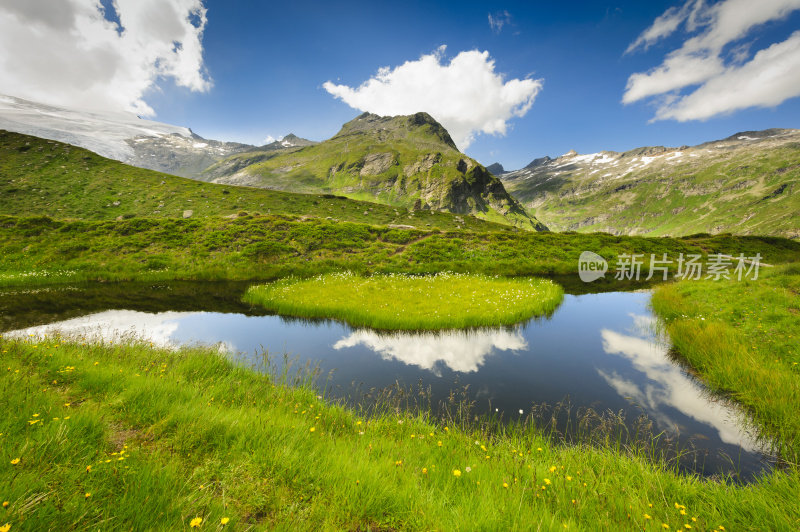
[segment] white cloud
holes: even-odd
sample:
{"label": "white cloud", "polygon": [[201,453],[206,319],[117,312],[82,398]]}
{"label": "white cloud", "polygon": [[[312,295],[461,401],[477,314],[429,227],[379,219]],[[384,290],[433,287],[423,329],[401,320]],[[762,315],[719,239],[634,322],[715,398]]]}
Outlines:
{"label": "white cloud", "polygon": [[466,149],[477,133],[505,135],[509,118],[525,116],[542,86],[542,81],[533,79],[512,79],[505,82],[503,76],[495,71],[495,64],[487,51],[463,51],[446,63],[444,59],[445,46],[441,46],[437,51],[391,69],[387,67],[381,68],[375,76],[356,88],[327,82],[322,85],[331,94],[354,108],[382,115],[405,115],[423,111],[429,113],[447,129],[460,149]]}
{"label": "white cloud", "polygon": [[681,25],[692,35],[679,48],[668,53],[660,65],[647,72],[634,73],[629,77],[622,102],[626,104],[657,96],[658,106],[654,120],[673,119],[680,121],[699,120],[745,108],[775,106],[790,98],[800,95],[800,32],[796,32],[783,41],[774,43],[750,56],[750,42],[740,42],[760,26],[768,22],[781,20],[800,7],[800,0],[760,0],[756,7],[751,0],[726,0],[710,5],[701,0],[689,0],[683,6],[670,8],[663,14],[628,47],[626,54],[641,48],[646,49],[654,43],[676,32]]}
{"label": "white cloud", "polygon": [[646,30],[632,43],[629,46],[625,53],[630,53],[641,47],[646,49],[656,42],[670,35],[676,31],[681,24],[685,23],[688,30],[693,31],[697,24],[698,16],[702,13],[704,6],[704,0],[689,0],[681,7],[673,6],[656,18],[652,25]]}
{"label": "white cloud", "polygon": [[195,91],[209,90],[211,82],[203,66],[202,33],[206,23],[206,11],[201,0],[114,0],[113,6],[120,23],[109,20],[99,0],[24,0],[0,0],[0,92],[35,101],[72,108],[94,109],[112,111],[131,111],[141,115],[152,116],[154,111],[144,100],[145,93],[155,88],[159,79],[169,78],[179,86]]}
{"label": "white cloud", "polygon": [[504,11],[495,13],[494,15],[488,13],[488,22],[491,29],[494,33],[499,34],[502,30],[503,26],[507,25],[511,23],[511,16],[508,11],[504,10]]}

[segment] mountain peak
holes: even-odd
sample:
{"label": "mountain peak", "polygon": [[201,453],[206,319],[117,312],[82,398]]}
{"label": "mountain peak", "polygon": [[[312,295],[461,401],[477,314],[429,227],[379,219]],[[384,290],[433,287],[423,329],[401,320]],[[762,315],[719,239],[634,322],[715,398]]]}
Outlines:
{"label": "mountain peak", "polygon": [[505,171],[504,167],[498,162],[496,162],[486,167],[487,170],[492,174],[496,176],[500,176],[499,175],[504,173]]}
{"label": "mountain peak", "polygon": [[340,138],[351,135],[372,135],[380,141],[403,138],[408,139],[412,136],[417,137],[421,141],[432,141],[445,144],[450,148],[459,151],[446,129],[427,112],[419,112],[411,115],[381,116],[369,112],[365,112],[344,124],[341,129],[333,138]]}
{"label": "mountain peak", "polygon": [[216,182],[312,193],[338,194],[385,203],[414,211],[446,211],[500,221],[528,229],[546,230],[545,226],[529,215],[519,203],[507,193],[501,181],[476,161],[461,153],[456,147],[445,128],[428,113],[421,112],[402,116],[381,116],[371,113],[363,113],[346,123],[334,137],[313,146],[301,149],[274,149],[267,146],[240,156],[232,157],[208,169],[206,177]]}

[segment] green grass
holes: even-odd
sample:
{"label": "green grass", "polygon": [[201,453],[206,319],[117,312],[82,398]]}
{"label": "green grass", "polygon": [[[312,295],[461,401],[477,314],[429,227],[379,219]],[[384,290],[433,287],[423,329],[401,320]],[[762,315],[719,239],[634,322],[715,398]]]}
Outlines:
{"label": "green grass", "polygon": [[130,166],[102,157],[87,150],[54,141],[0,130],[0,214],[23,216],[47,216],[60,219],[105,220],[141,218],[182,218],[184,211],[191,210],[193,219],[200,218],[254,214],[284,214],[381,225],[395,224],[444,229],[465,228],[478,231],[511,231],[511,227],[481,220],[471,216],[458,217],[446,212],[412,212],[404,208],[348,199],[340,196],[296,193],[207,183]]}
{"label": "green grass", "polygon": [[665,320],[666,329],[677,351],[700,375],[710,387],[731,397],[750,411],[766,436],[775,438],[782,457],[796,467],[800,462],[800,335],[800,265],[794,264],[770,270],[762,269],[758,280],[702,281],[688,281],[659,287],[651,300],[656,313]]}
{"label": "green grass", "polygon": [[695,530],[725,529],[794,530],[800,525],[798,470],[771,473],[752,485],[740,487],[676,474],[670,465],[649,463],[638,454],[621,454],[613,448],[557,445],[529,426],[455,425],[386,410],[367,417],[317,398],[317,391],[237,366],[213,350],[192,349],[170,352],[140,344],[84,345],[55,338],[24,341],[0,338],[0,401],[4,414],[0,419],[0,499],[10,504],[0,511],[0,524],[9,523],[13,530],[188,529],[192,519],[202,517],[201,530],[220,530],[220,518],[229,517],[229,529],[338,530],[570,530],[626,530],[659,529],[664,522],[674,531],[689,523]]}
{"label": "green grass", "polygon": [[563,298],[563,290],[550,280],[526,278],[505,278],[445,273],[429,276],[412,276],[399,274],[364,277],[348,273],[334,273],[303,280],[290,278],[268,284],[251,287],[244,296],[245,300],[281,314],[309,318],[329,318],[342,320],[353,326],[383,329],[430,330],[437,329],[511,325],[536,316],[549,315],[557,308]]}
{"label": "green grass", "polygon": [[592,250],[608,258],[613,269],[615,258],[624,253],[667,254],[676,258],[678,253],[721,253],[754,255],[759,252],[766,263],[800,261],[800,243],[773,237],[699,236],[682,238],[621,237],[605,234],[516,233],[398,229],[371,225],[284,216],[246,216],[234,218],[211,217],[196,219],[135,219],[116,221],[67,221],[41,217],[0,217],[0,285],[29,285],[65,281],[182,280],[271,280],[291,275],[305,277],[338,271],[351,271],[362,274],[387,273],[418,273],[433,274],[444,271],[509,276],[568,274],[576,277],[578,257],[583,250]]}

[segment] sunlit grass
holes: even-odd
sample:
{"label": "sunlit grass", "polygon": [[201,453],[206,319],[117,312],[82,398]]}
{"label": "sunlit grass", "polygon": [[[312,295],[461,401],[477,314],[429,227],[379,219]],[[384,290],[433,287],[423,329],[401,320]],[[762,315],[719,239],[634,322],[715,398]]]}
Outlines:
{"label": "sunlit grass", "polygon": [[711,387],[729,395],[749,409],[765,433],[775,438],[783,458],[797,465],[800,461],[800,334],[800,265],[795,264],[763,271],[758,280],[702,281],[663,285],[655,291],[652,301],[654,311],[665,320],[665,326],[676,349]]}
{"label": "sunlit grass", "polygon": [[439,423],[391,410],[368,417],[325,401],[307,384],[291,386],[278,379],[238,366],[209,348],[167,352],[144,344],[88,345],[52,338],[24,341],[0,339],[0,403],[5,408],[0,423],[0,500],[10,503],[1,512],[0,524],[9,523],[12,530],[182,529],[199,522],[201,529],[221,529],[223,518],[231,529],[354,530],[380,529],[425,530],[631,530],[693,527],[697,530],[728,529],[792,530],[800,520],[797,470],[772,473],[746,488],[675,474],[673,468],[601,447],[556,445],[534,428],[514,425],[488,432]]}
{"label": "sunlit grass", "polygon": [[532,278],[509,278],[447,273],[428,276],[416,276],[397,274],[364,277],[349,273],[334,273],[303,280],[287,279],[268,284],[251,287],[244,296],[246,301],[263,306],[272,311],[299,317],[340,319],[354,326],[363,326],[381,329],[404,329],[427,330],[432,329],[511,325],[533,317],[552,313],[563,299],[563,289],[551,280]]}

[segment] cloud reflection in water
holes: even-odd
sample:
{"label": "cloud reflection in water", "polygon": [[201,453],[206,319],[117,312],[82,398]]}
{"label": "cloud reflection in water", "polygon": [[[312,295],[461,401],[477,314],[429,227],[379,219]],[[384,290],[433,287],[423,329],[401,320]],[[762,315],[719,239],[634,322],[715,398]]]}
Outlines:
{"label": "cloud reflection in water", "polygon": [[607,354],[621,356],[630,361],[634,369],[644,374],[648,378],[633,380],[622,376],[616,371],[597,370],[601,377],[622,396],[631,398],[643,408],[649,417],[655,420],[663,429],[675,433],[680,425],[670,417],[670,410],[674,409],[685,415],[716,430],[722,442],[741,446],[750,451],[759,450],[761,446],[743,428],[745,416],[731,405],[715,400],[696,382],[682,371],[680,367],[668,359],[668,347],[658,342],[647,333],[646,325],[649,319],[642,316],[634,316],[634,326],[640,336],[629,335],[606,329],[601,330],[603,349]]}
{"label": "cloud reflection in water", "polygon": [[393,359],[431,371],[436,375],[441,375],[436,366],[443,364],[456,372],[468,373],[478,371],[487,357],[498,351],[520,351],[528,348],[528,343],[519,330],[487,330],[449,331],[418,333],[380,333],[369,330],[357,330],[336,342],[333,347],[337,350],[363,345],[379,354],[386,360]]}

